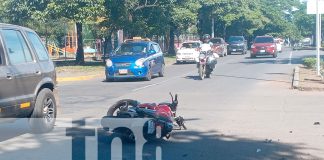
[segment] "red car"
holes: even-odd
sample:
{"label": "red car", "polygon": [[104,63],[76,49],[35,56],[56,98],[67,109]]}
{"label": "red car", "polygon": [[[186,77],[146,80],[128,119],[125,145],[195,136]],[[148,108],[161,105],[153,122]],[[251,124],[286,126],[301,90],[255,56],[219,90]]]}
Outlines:
{"label": "red car", "polygon": [[217,53],[219,56],[223,57],[228,55],[227,52],[227,44],[224,40],[223,38],[212,38],[211,40],[210,38],[210,43],[212,43],[212,47],[213,53]]}
{"label": "red car", "polygon": [[257,56],[266,56],[270,55],[274,57],[275,59],[277,56],[277,49],[275,41],[273,37],[271,36],[257,36],[254,41],[253,45],[251,47],[251,58],[255,58]]}

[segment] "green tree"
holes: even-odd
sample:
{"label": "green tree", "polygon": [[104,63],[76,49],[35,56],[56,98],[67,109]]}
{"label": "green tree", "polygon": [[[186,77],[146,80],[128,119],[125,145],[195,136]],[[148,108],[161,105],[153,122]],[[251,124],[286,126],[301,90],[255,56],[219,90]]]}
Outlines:
{"label": "green tree", "polygon": [[174,55],[175,54],[175,50],[174,41],[175,31],[177,31],[179,35],[180,34],[188,30],[192,25],[196,25],[197,23],[198,15],[198,11],[201,7],[200,3],[199,2],[198,4],[196,0],[180,0],[173,3],[171,3],[170,7],[168,11],[169,11],[171,16],[169,24],[170,26],[170,41],[168,54]]}
{"label": "green tree", "polygon": [[314,34],[315,30],[316,23],[315,20],[316,20],[315,15],[310,15],[306,14],[307,7],[306,3],[303,3],[298,6],[298,10],[296,10],[293,14],[293,21],[297,28],[300,35],[304,37],[309,36],[313,34]]}
{"label": "green tree", "polygon": [[[231,35],[241,35],[250,36],[257,30],[264,27],[268,20],[261,12],[261,6],[259,1],[254,1],[242,0],[238,1],[224,0],[203,0],[203,6],[200,10],[199,26],[200,30],[199,31],[200,34],[211,34],[212,30],[212,25],[216,26],[215,27],[215,32],[217,36],[225,38]],[[215,21],[215,24],[211,24],[213,17]]]}
{"label": "green tree", "polygon": [[74,22],[75,22],[76,26],[77,36],[77,44],[76,63],[79,64],[83,64],[84,62],[83,35],[82,36],[83,28],[83,23],[90,21],[95,21],[99,18],[100,14],[103,10],[103,1],[101,0],[71,0],[67,1],[63,0],[56,0],[51,3],[51,5],[48,5],[47,10],[50,11],[54,11],[56,15],[59,15],[68,19]]}

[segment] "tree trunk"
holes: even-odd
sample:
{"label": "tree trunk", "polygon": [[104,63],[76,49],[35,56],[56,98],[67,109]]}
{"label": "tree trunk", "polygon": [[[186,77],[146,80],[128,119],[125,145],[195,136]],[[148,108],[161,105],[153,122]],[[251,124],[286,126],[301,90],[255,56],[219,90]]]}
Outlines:
{"label": "tree trunk", "polygon": [[78,40],[77,47],[76,60],[76,64],[84,64],[84,55],[83,42],[82,29],[83,31],[82,27],[82,23],[78,22],[76,23],[77,37],[77,42]]}
{"label": "tree trunk", "polygon": [[104,44],[105,52],[104,50],[105,54],[104,57],[107,58],[112,51],[113,50],[112,45],[112,32],[110,31],[107,36],[106,38],[105,36],[105,40]]}
{"label": "tree trunk", "polygon": [[175,41],[174,34],[175,36],[174,29],[175,28],[171,27],[170,32],[170,38],[169,45],[168,54],[171,55],[175,55],[175,44],[174,46]]}
{"label": "tree trunk", "polygon": [[223,36],[225,40],[226,38],[226,31],[227,29],[226,24],[223,29]]}

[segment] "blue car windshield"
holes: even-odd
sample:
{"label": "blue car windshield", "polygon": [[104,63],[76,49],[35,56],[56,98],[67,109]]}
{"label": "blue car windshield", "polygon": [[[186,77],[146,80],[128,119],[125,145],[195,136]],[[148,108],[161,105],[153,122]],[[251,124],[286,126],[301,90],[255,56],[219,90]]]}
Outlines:
{"label": "blue car windshield", "polygon": [[125,43],[121,45],[114,53],[116,55],[138,55],[147,53],[147,46],[146,44],[138,43]]}

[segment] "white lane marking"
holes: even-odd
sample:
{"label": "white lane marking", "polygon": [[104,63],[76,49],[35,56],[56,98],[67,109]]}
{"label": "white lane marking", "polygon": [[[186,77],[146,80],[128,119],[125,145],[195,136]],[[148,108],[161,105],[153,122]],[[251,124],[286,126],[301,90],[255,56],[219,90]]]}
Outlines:
{"label": "white lane marking", "polygon": [[292,64],[292,60],[293,52],[291,50],[289,58],[289,62],[288,65],[291,65]]}
{"label": "white lane marking", "polygon": [[134,92],[148,88],[155,86],[160,85],[162,84],[170,81],[177,78],[180,78],[193,73],[193,71],[177,76],[171,78],[160,82],[148,85],[135,89],[132,90],[132,92]]}
{"label": "white lane marking", "polygon": [[149,85],[135,89],[131,90],[134,92],[148,88],[154,86],[158,85],[163,82],[162,80],[162,82]]}

